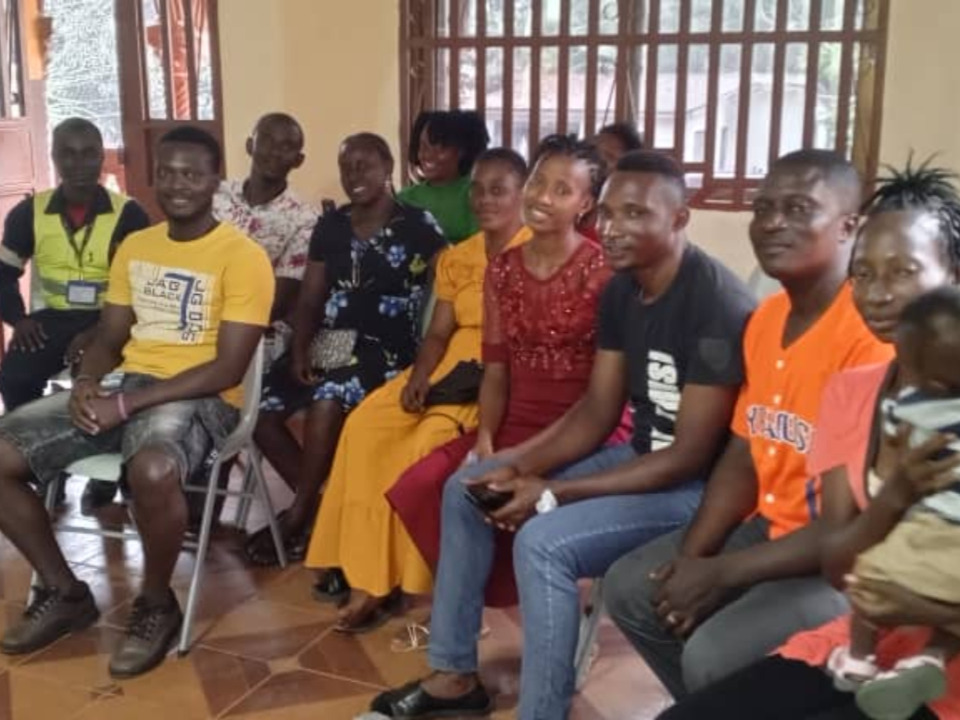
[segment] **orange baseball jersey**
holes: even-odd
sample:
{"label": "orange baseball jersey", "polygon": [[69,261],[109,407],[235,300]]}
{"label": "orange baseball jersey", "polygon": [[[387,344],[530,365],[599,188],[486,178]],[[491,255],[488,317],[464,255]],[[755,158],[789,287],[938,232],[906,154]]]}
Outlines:
{"label": "orange baseball jersey", "polygon": [[807,525],[817,513],[819,488],[806,471],[806,456],[811,447],[815,422],[826,382],[835,373],[846,368],[890,360],[894,348],[877,340],[863,322],[853,303],[851,288],[846,284],[822,316],[787,348],[781,344],[790,308],[790,301],[784,291],[772,296],[759,307],[748,323],[743,340],[746,376],[733,417],[732,430],[749,442],[758,482],[757,513],[770,521],[770,536],[775,538]]}

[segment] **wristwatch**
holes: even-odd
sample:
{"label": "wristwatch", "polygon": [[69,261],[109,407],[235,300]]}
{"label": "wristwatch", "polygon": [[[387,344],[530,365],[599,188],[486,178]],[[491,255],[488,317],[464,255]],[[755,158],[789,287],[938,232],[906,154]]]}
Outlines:
{"label": "wristwatch", "polygon": [[545,514],[555,510],[558,506],[558,501],[554,493],[550,489],[545,489],[537,502],[535,507],[537,514]]}

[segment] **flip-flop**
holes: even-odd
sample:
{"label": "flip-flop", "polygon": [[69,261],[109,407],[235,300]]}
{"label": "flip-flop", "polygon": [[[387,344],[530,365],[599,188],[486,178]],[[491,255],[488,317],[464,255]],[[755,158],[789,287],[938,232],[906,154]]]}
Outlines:
{"label": "flip-flop", "polygon": [[906,720],[926,704],[943,696],[947,689],[944,659],[934,655],[923,654],[901,660],[889,671],[878,674],[876,678],[862,685],[856,694],[856,704],[860,710],[874,720]]}

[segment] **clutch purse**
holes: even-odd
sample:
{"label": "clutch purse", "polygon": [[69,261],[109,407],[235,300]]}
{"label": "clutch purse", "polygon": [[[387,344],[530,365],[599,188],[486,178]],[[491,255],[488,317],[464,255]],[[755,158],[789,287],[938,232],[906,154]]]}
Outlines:
{"label": "clutch purse", "polygon": [[347,329],[324,329],[319,332],[312,343],[310,349],[310,355],[311,363],[314,368],[327,371],[345,367],[353,362],[354,351],[358,335],[357,330]]}
{"label": "clutch purse", "polygon": [[425,398],[424,405],[428,407],[439,405],[463,405],[477,402],[483,374],[483,367],[478,361],[461,361],[445,376],[429,389]]}

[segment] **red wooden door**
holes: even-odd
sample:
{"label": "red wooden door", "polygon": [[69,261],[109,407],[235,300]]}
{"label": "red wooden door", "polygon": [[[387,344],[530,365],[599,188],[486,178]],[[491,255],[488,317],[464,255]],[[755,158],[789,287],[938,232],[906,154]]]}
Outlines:
{"label": "red wooden door", "polygon": [[154,220],[161,219],[153,191],[153,152],[157,141],[165,132],[181,124],[190,124],[203,128],[222,141],[222,104],[216,0],[116,0],[117,37],[120,74],[123,141],[123,160],[128,194],[136,198],[147,208]]}

